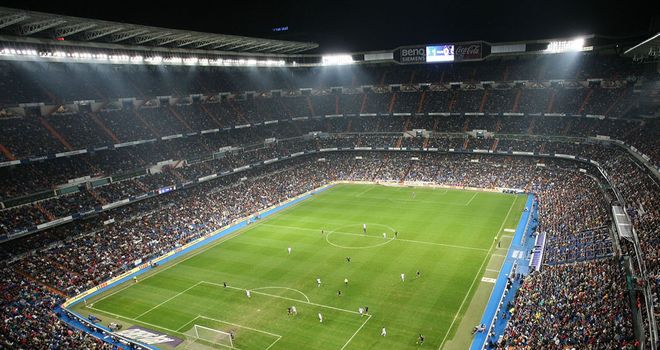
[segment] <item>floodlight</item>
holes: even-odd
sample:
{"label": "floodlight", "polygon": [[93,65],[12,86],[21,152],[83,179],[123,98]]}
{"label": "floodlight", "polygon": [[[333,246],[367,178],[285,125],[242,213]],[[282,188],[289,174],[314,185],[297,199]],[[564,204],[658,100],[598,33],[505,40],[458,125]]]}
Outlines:
{"label": "floodlight", "polygon": [[572,40],[564,41],[551,41],[548,45],[547,49],[544,51],[547,53],[558,53],[574,51],[582,51],[584,47],[585,42],[584,38],[580,37]]}
{"label": "floodlight", "polygon": [[334,55],[326,55],[322,56],[322,64],[325,65],[338,65],[351,64],[354,62],[352,56],[348,54],[338,54]]}

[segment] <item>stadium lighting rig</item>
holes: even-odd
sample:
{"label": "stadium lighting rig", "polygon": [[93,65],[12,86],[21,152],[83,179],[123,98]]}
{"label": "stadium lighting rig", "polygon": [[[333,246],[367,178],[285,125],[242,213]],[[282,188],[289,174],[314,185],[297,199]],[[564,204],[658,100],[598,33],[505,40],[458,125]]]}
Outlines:
{"label": "stadium lighting rig", "polygon": [[198,66],[240,66],[263,67],[282,67],[287,66],[286,60],[260,59],[236,59],[212,58],[192,56],[174,56],[164,57],[159,55],[145,56],[138,54],[131,55],[127,54],[109,54],[101,52],[57,50],[57,51],[48,50],[20,49],[5,47],[0,52],[0,57],[18,57],[37,60],[38,59],[49,61],[62,61],[64,60],[99,63],[121,63],[155,65],[175,65]]}
{"label": "stadium lighting rig", "polygon": [[553,41],[549,42],[548,47],[543,51],[546,53],[560,53],[569,52],[590,51],[593,47],[589,46],[585,46],[585,38],[580,37],[572,40],[567,40]]}
{"label": "stadium lighting rig", "polygon": [[349,54],[335,54],[331,55],[323,55],[321,61],[323,66],[324,65],[340,65],[353,64],[354,62],[353,57]]}

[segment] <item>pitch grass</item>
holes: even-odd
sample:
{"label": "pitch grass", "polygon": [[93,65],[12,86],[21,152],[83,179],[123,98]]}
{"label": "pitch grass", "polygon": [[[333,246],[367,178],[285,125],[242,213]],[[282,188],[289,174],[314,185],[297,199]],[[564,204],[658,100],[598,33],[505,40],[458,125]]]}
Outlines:
{"label": "pitch grass", "polygon": [[[104,318],[104,324],[114,319],[127,327],[135,324],[185,339],[195,324],[236,334],[234,346],[243,350],[287,349],[435,349],[452,340],[496,246],[495,236],[500,236],[504,228],[516,228],[526,197],[506,194],[409,187],[398,188],[373,185],[338,185],[333,188],[248,227],[239,233],[172,263],[158,268],[137,283],[129,282],[89,301],[87,306],[80,304],[74,309],[85,315],[92,313]],[[298,316],[288,316],[286,308],[294,304],[298,311]],[[357,309],[362,306],[369,306],[369,316],[360,316]],[[419,333],[427,339],[422,346],[415,344]],[[367,223],[367,235],[362,233],[362,223]],[[382,327],[387,328],[387,337],[380,336]],[[245,289],[251,289],[251,298],[247,298]],[[321,287],[317,286],[316,278],[322,279]],[[323,323],[319,322],[318,313],[323,314]]]}

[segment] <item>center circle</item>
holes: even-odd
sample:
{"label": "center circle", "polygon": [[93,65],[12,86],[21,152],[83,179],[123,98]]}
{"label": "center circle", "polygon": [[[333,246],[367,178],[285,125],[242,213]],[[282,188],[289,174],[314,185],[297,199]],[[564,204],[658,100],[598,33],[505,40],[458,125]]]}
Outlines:
{"label": "center circle", "polygon": [[[334,247],[346,249],[368,249],[383,246],[395,239],[394,233],[397,231],[388,225],[373,223],[366,223],[367,227],[367,234],[363,230],[363,224],[358,224],[354,223],[340,226],[329,232],[325,235],[326,242]],[[336,237],[332,240],[330,238],[330,236]],[[385,237],[382,236],[385,232]]]}

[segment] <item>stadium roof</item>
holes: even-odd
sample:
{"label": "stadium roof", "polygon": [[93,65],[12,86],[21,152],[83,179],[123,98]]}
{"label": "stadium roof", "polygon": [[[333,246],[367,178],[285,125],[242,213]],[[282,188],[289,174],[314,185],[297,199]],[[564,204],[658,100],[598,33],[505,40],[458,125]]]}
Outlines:
{"label": "stadium roof", "polygon": [[658,33],[646,40],[632,47],[624,52],[624,56],[635,57],[639,57],[641,58],[645,57],[649,57],[660,56],[660,33]]}
{"label": "stadium roof", "polygon": [[83,42],[104,44],[108,43],[128,45],[134,45],[169,48],[212,50],[271,54],[296,54],[319,47],[317,43],[274,40],[241,36],[218,34],[154,27],[44,13],[0,7],[0,34],[9,35],[17,38],[33,38],[55,40],[69,40]]}

